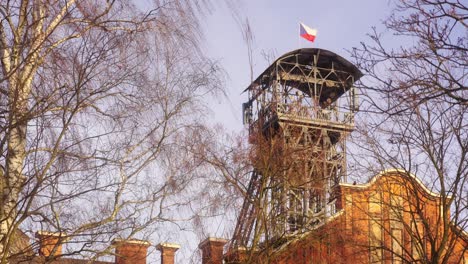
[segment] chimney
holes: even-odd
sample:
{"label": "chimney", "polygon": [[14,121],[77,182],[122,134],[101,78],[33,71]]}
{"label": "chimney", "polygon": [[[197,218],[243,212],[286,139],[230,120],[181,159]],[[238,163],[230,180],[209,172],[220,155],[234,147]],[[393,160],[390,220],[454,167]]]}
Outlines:
{"label": "chimney", "polygon": [[223,251],[224,245],[229,241],[224,239],[218,238],[209,237],[199,244],[199,249],[203,250],[202,251],[202,264],[222,264],[223,262]]}
{"label": "chimney", "polygon": [[46,257],[53,256],[57,256],[62,254],[62,243],[65,239],[66,235],[63,233],[57,232],[59,233],[55,233],[43,231],[40,231],[36,232],[36,237],[39,241],[39,255],[42,256]]}
{"label": "chimney", "polygon": [[247,249],[244,247],[237,247],[237,248],[229,250],[225,257],[227,263],[246,263],[248,259],[249,255],[248,257]]}
{"label": "chimney", "polygon": [[161,264],[174,264],[175,262],[175,253],[180,247],[180,245],[176,244],[165,243],[161,243],[157,245],[157,250],[161,251]]}
{"label": "chimney", "polygon": [[150,245],[150,243],[146,241],[133,239],[127,240],[116,239],[112,242],[115,246],[115,264],[146,264],[147,250]]}

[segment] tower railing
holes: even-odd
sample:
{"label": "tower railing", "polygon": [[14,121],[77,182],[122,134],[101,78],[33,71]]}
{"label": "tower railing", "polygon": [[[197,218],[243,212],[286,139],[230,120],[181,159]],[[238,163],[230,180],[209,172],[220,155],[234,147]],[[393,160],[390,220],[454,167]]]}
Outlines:
{"label": "tower railing", "polygon": [[[354,113],[346,111],[341,111],[336,107],[325,108],[325,109],[318,107],[314,108],[304,105],[292,103],[282,103],[270,102],[259,111],[259,117],[261,115],[263,124],[269,124],[270,121],[275,121],[282,118],[308,123],[312,123],[332,125],[340,125],[345,126],[348,130],[352,130],[354,127]],[[257,120],[252,120],[250,123],[250,131],[252,131],[253,127],[257,125]]]}

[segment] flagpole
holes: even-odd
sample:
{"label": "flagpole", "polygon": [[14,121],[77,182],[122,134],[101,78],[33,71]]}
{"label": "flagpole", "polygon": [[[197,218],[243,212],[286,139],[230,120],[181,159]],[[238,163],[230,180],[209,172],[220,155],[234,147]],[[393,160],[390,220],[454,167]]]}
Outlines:
{"label": "flagpole", "polygon": [[[300,38],[301,38],[300,34],[300,30],[301,30],[299,26],[299,33],[297,37],[298,37],[297,42],[298,46],[297,44],[298,49],[300,49]],[[299,25],[300,27],[300,23],[299,21]]]}
{"label": "flagpole", "polygon": [[299,21],[299,33],[297,37],[298,37],[298,49],[302,48],[301,47],[301,42],[300,44],[301,38],[301,23],[303,22]]}

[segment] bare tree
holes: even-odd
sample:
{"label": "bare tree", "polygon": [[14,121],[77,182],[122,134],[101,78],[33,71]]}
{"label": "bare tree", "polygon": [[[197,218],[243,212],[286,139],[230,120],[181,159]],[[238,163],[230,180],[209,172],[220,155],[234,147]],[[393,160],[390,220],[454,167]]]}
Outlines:
{"label": "bare tree", "polygon": [[183,138],[202,124],[206,108],[203,97],[220,91],[220,69],[197,49],[200,38],[198,18],[209,3],[203,1],[187,3],[183,1],[155,1],[145,6],[138,5],[137,1],[25,1],[3,1],[0,5],[0,62],[2,70],[0,74],[0,163],[2,167],[0,185],[0,243],[1,263],[6,263],[16,252],[11,252],[16,232],[20,228],[26,231],[42,229],[66,234],[66,239],[75,243],[66,254],[87,254],[95,258],[108,253],[110,240],[116,237],[143,236],[143,230],[160,221],[170,221],[168,210],[190,201],[173,199],[171,195],[179,193],[191,182],[192,172],[197,165],[182,146]]}
{"label": "bare tree", "polygon": [[[468,36],[467,32],[468,8],[462,1],[443,1],[413,0],[411,1],[399,1],[391,16],[384,23],[386,30],[392,34],[392,38],[375,30],[370,36],[370,41],[353,50],[353,55],[359,68],[367,75],[362,82],[363,101],[361,105],[361,116],[357,122],[360,134],[355,134],[356,141],[360,147],[353,156],[355,168],[362,173],[375,174],[379,171],[390,168],[402,168],[406,174],[414,174],[421,178],[430,191],[439,194],[436,202],[440,205],[440,219],[434,221],[424,208],[424,199],[414,201],[413,197],[419,197],[420,190],[414,186],[407,188],[411,201],[404,211],[409,211],[410,219],[399,218],[405,225],[405,231],[413,242],[417,240],[420,246],[416,249],[418,254],[407,253],[402,255],[402,260],[411,262],[416,260],[425,263],[447,263],[457,240],[468,227],[467,218],[468,208],[466,183],[468,175],[468,124],[467,112],[468,108],[467,67]],[[390,41],[400,41],[401,45],[394,48],[388,46]],[[390,246],[384,250],[394,253]],[[422,227],[415,228],[416,223]]]}

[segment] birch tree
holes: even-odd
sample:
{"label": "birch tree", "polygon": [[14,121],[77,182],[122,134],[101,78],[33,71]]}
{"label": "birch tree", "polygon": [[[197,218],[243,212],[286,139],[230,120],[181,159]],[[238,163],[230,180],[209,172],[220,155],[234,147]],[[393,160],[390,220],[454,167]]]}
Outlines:
{"label": "birch tree", "polygon": [[167,211],[188,201],[169,198],[179,193],[190,183],[192,172],[197,165],[184,150],[182,137],[203,124],[206,110],[202,97],[220,92],[220,68],[199,51],[200,33],[198,19],[210,5],[204,1],[153,1],[145,4],[129,1],[20,0],[16,1],[1,1],[0,8],[0,139],[0,263],[7,263],[11,256],[25,252],[11,252],[17,229],[32,230],[45,229],[66,234],[66,239],[77,244],[65,254],[82,254],[87,251],[90,256],[96,258],[110,250],[108,241],[117,237],[131,238],[160,221],[169,221]]}

